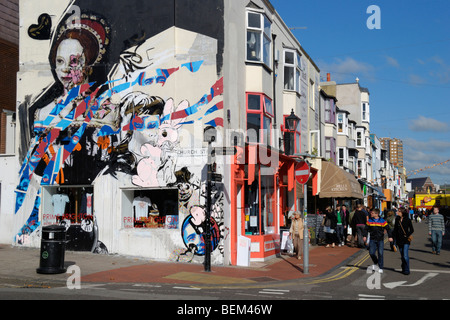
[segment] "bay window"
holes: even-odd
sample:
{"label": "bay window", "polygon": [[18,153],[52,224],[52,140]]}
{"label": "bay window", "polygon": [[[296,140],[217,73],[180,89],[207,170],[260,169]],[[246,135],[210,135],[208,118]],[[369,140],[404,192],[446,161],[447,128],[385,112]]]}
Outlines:
{"label": "bay window", "polygon": [[260,62],[263,63],[269,67],[271,67],[271,22],[264,13],[262,13],[251,11],[247,11],[247,60],[250,61]]}
{"label": "bay window", "polygon": [[291,90],[300,93],[300,78],[301,62],[300,55],[294,50],[284,50],[284,90]]}
{"label": "bay window", "polygon": [[272,126],[273,110],[272,101],[268,97],[263,94],[257,93],[247,93],[247,142],[270,144],[271,142],[271,132]]}

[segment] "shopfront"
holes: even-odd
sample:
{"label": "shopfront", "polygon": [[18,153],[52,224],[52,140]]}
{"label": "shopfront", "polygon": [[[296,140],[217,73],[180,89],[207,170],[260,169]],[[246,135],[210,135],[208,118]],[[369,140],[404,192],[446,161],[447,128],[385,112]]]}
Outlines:
{"label": "shopfront", "polygon": [[[288,226],[288,213],[296,209],[296,187],[294,181],[294,174],[295,160],[272,150],[258,145],[248,145],[239,151],[239,155],[235,157],[235,162],[232,166],[231,193],[231,263],[236,265],[237,247],[237,240],[239,236],[245,236],[251,240],[251,261],[264,261],[280,253],[280,228]],[[265,159],[272,159],[270,163],[263,161],[265,157],[260,157],[261,152],[269,157]]]}

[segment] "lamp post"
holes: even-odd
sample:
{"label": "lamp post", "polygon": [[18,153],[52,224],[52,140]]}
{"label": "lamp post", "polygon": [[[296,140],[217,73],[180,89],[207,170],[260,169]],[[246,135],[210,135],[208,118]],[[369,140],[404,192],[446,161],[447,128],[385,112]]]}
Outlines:
{"label": "lamp post", "polygon": [[[304,207],[303,209],[304,223],[303,248],[303,273],[305,274],[309,274],[309,235],[307,217],[307,183],[309,179],[304,182],[303,186],[304,186],[303,190],[304,194]],[[297,157],[302,159],[303,160],[307,163],[309,168],[309,163],[303,158],[308,157],[314,157],[310,154],[304,153],[295,153],[292,157]]]}

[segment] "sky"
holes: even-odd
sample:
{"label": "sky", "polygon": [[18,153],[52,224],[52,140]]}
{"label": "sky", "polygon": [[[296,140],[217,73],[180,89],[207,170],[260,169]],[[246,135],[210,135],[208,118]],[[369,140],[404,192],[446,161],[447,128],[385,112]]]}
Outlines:
{"label": "sky", "polygon": [[[326,81],[326,74],[331,73],[331,80],[340,83],[353,83],[358,76],[361,86],[370,89],[370,131],[379,137],[400,138],[404,143],[404,164],[410,178],[430,177],[434,184],[450,184],[450,161],[442,165],[432,166],[450,159],[450,28],[448,22],[450,11],[450,0],[444,0],[310,0],[271,0],[272,4],[289,28],[298,28],[291,30],[302,46],[320,68],[322,81]],[[379,16],[374,10],[368,10],[370,5],[376,5],[379,9]]]}

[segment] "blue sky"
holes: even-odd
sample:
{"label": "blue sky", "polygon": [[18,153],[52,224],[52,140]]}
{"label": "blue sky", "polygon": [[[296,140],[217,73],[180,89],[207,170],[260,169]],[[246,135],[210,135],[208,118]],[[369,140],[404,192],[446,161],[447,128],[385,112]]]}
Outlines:
{"label": "blue sky", "polygon": [[[403,140],[405,168],[409,171],[421,169],[450,159],[450,30],[447,17],[450,13],[450,0],[341,0],[270,0],[288,26],[307,29],[294,29],[293,33],[321,70],[321,76],[325,81],[327,72],[331,73],[331,79],[339,83],[354,82],[357,76],[360,80],[360,86],[370,89],[371,123],[370,131],[380,137],[398,138]],[[409,177],[420,177],[429,176],[435,184],[450,183],[450,161],[445,164],[422,171]],[[374,13],[366,13],[369,5],[377,5],[380,10],[380,29],[369,29],[366,22]]]}

